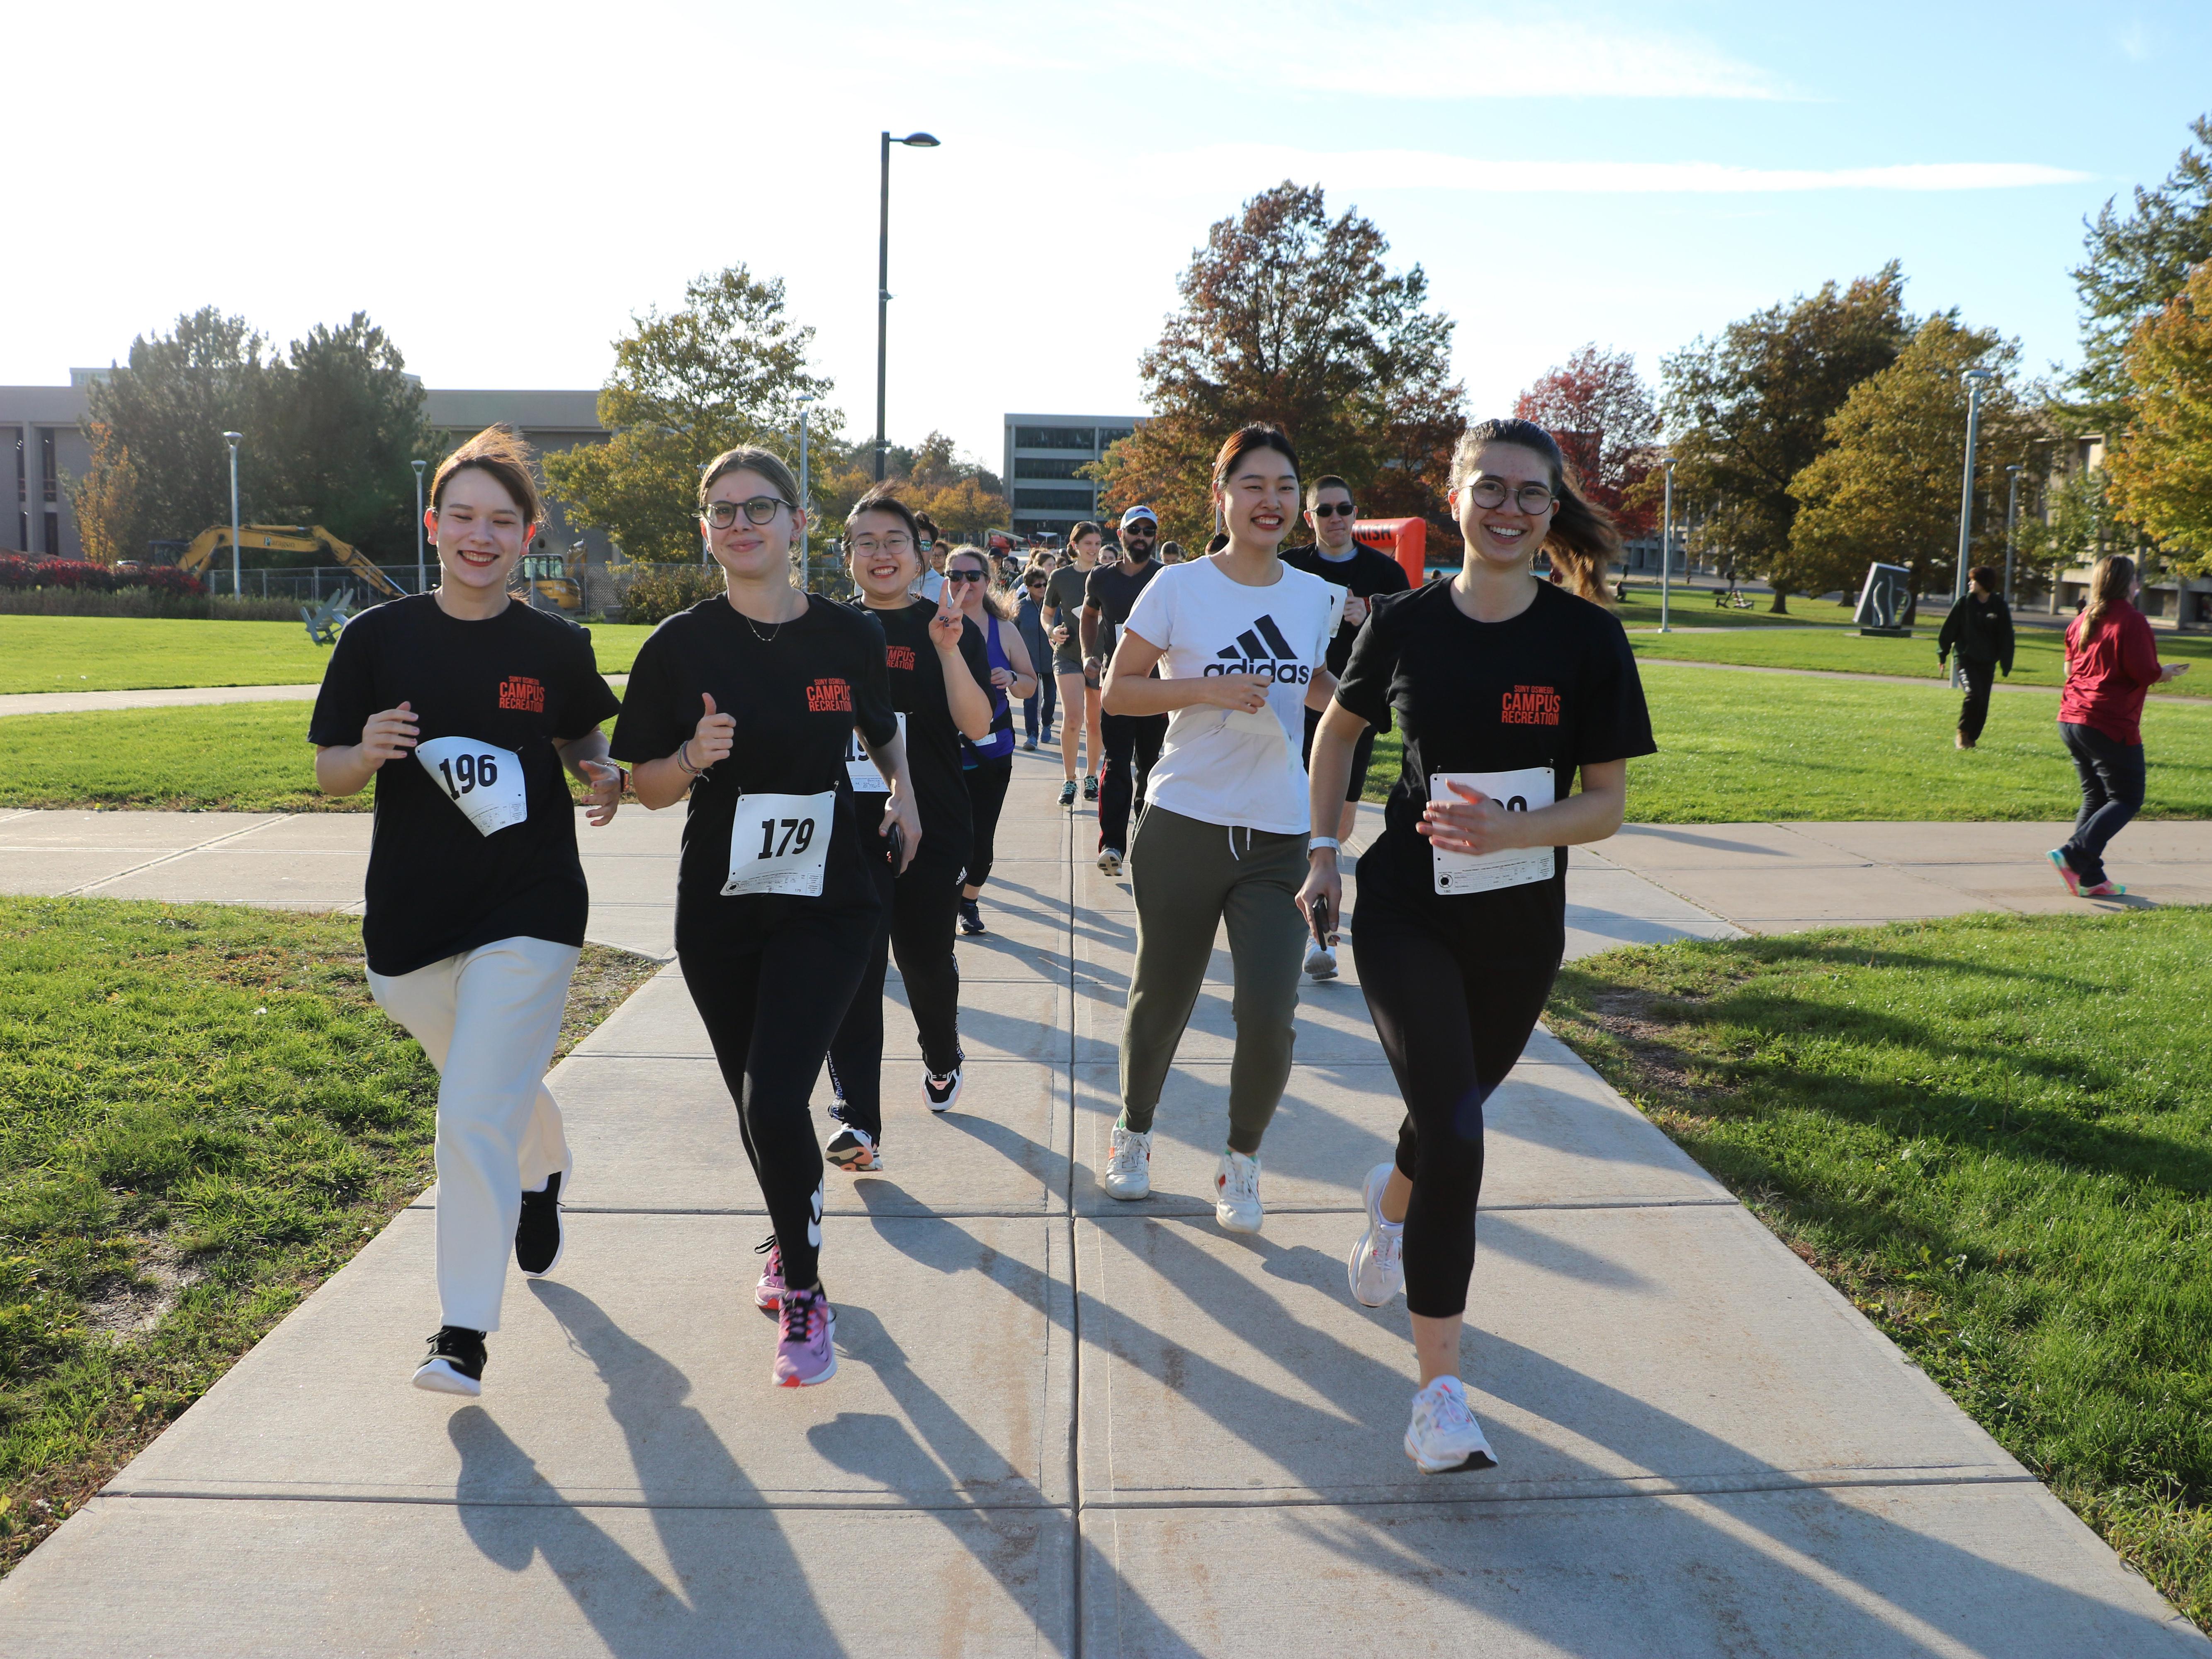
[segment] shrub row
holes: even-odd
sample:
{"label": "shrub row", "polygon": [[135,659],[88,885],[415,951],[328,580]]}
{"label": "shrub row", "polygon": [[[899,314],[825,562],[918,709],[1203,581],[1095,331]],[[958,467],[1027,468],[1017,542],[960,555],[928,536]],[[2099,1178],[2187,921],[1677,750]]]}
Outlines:
{"label": "shrub row", "polygon": [[101,592],[140,586],[155,593],[182,597],[200,596],[207,592],[204,581],[199,577],[172,567],[155,566],[115,570],[84,561],[35,559],[19,554],[0,554],[0,587],[14,589],[50,589]]}
{"label": "shrub row", "polygon": [[626,623],[653,624],[702,599],[720,595],[725,589],[725,576],[718,565],[653,564],[641,567],[629,582],[624,598],[623,618]]}

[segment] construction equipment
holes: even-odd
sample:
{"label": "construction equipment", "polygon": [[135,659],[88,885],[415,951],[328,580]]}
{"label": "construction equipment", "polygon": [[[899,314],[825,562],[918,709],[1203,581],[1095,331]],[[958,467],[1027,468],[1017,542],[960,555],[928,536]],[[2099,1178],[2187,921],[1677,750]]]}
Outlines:
{"label": "construction equipment", "polygon": [[571,562],[580,562],[583,544],[579,542],[574,557],[554,554],[528,554],[521,560],[520,568],[526,599],[535,609],[542,600],[562,612],[581,612],[585,599],[580,580],[568,573]]}
{"label": "construction equipment", "polygon": [[[321,526],[251,525],[241,527],[239,544],[240,551],[260,550],[299,553],[328,552],[336,562],[388,598],[403,598],[403,591],[365,556]],[[205,571],[219,551],[229,548],[232,532],[229,526],[216,526],[198,535],[177,560],[177,568],[196,575]]]}

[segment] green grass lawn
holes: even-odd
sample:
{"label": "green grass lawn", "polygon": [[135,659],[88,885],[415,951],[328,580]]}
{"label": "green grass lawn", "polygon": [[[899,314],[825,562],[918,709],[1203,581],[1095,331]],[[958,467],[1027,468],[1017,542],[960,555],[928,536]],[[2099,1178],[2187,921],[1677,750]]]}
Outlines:
{"label": "green grass lawn", "polygon": [[[2056,734],[2056,694],[1995,695],[1989,725],[1975,751],[1952,747],[1959,697],[1944,688],[1731,673],[1644,662],[1641,667],[1660,752],[1631,763],[1627,815],[1632,821],[1680,823],[1780,820],[2070,820],[2079,804],[2078,786]],[[2212,707],[2151,703],[2143,719],[2150,767],[2145,817],[2212,817]],[[1394,732],[1378,738],[1366,798],[1382,800],[1399,772],[1399,740]]]}
{"label": "green grass lawn", "polygon": [[[1751,610],[1715,606],[1710,588],[1690,589],[1678,584],[1672,588],[1668,611],[1668,626],[1758,631],[1779,627],[1793,628],[1850,626],[1852,609],[1802,597],[1792,597],[1788,613],[1778,616],[1770,612],[1771,595],[1753,593]],[[1656,583],[1639,577],[1614,608],[1626,627],[1633,629],[1658,628],[1661,617],[1660,593]]]}
{"label": "green grass lawn", "polygon": [[[0,616],[0,695],[32,692],[306,684],[319,682],[329,655],[296,623],[145,618]],[[602,673],[626,673],[649,627],[601,624],[590,630]]]}
{"label": "green grass lawn", "polygon": [[1966,1410],[2202,1626],[2212,1624],[2212,1038],[2202,1017],[2202,967],[2212,952],[2212,910],[2174,908],[2100,919],[1974,916],[1884,927],[1616,951],[1564,969],[1547,1018],[1555,1030],[1847,1296]]}
{"label": "green grass lawn", "polygon": [[[358,921],[228,907],[0,897],[0,1568],[14,1564],[430,1181],[436,1078],[417,1046],[371,1004],[363,976]],[[587,945],[563,1030],[564,1052],[659,964],[628,953]]]}
{"label": "green grass lawn", "polygon": [[[1632,634],[1631,643],[1640,659],[1672,659],[1751,665],[1917,677],[1941,680],[1946,671],[1937,665],[1935,625],[1930,624],[1909,640],[1862,636],[1850,629],[1783,632],[1741,629],[1728,635]],[[2064,680],[2063,635],[2057,629],[2016,629],[2015,663],[2009,684],[2060,687]],[[2191,663],[2190,672],[2160,689],[2166,694],[2212,697],[2212,637],[2160,634],[2157,645],[2162,660]]]}

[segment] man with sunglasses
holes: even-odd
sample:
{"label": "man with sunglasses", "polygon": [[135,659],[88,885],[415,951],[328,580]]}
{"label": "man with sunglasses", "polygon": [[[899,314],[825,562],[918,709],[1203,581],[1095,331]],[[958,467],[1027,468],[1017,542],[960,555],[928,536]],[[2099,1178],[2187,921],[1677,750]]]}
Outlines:
{"label": "man with sunglasses", "polygon": [[[1125,623],[1140,593],[1162,568],[1154,556],[1159,530],[1152,508],[1140,505],[1129,507],[1121,521],[1121,557],[1115,562],[1103,558],[1087,578],[1079,624],[1085,676],[1097,678],[1113,655],[1118,628]],[[1120,875],[1128,838],[1133,805],[1140,809],[1152,766],[1161,752],[1170,716],[1101,714],[1105,763],[1100,786],[1097,865],[1109,877]]]}
{"label": "man with sunglasses", "polygon": [[940,599],[944,585],[943,568],[945,558],[945,544],[938,526],[927,514],[918,512],[914,514],[917,528],[918,549],[925,566],[925,572],[916,586],[917,596],[935,602]]}
{"label": "man with sunglasses", "polygon": [[[1315,544],[1283,550],[1281,562],[1348,589],[1345,615],[1327,655],[1329,672],[1340,678],[1374,596],[1406,590],[1411,584],[1397,561],[1353,539],[1355,502],[1346,481],[1335,475],[1322,475],[1308,488],[1304,516],[1316,538]],[[1364,730],[1355,748],[1346,800],[1341,809],[1336,838],[1347,840],[1357,819],[1357,805],[1363,794],[1376,729],[1371,725]],[[1316,940],[1307,956],[1306,969],[1317,981],[1334,978],[1337,969],[1334,949]],[[1310,708],[1305,710],[1304,756],[1309,764],[1320,714]]]}

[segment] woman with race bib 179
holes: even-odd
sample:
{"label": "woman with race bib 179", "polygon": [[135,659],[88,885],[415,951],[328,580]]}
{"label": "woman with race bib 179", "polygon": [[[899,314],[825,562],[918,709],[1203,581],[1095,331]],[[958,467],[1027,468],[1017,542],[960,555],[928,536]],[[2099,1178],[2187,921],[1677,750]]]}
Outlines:
{"label": "woman with race bib 179", "polygon": [[777,456],[750,447],[727,452],[708,466],[699,489],[700,515],[727,590],[664,621],[638,652],[615,733],[613,753],[633,760],[636,797],[655,810],[690,796],[678,879],[676,944],[687,988],[708,1032],[773,1227],[755,1303],[781,1322],[771,1379],[782,1387],[823,1382],[835,1374],[834,1318],[819,1279],[824,1159],[811,1122],[810,1095],[871,955],[882,905],[870,860],[883,856],[878,825],[857,823],[846,757],[855,728],[890,787],[884,813],[912,860],[922,836],[888,684],[884,631],[868,615],[795,586],[791,552],[805,524],[795,480]]}
{"label": "woman with race bib 179", "polygon": [[[1468,1404],[1458,1371],[1460,1337],[1475,1252],[1475,1214],[1483,1170],[1484,1103],[1520,1059],[1563,957],[1566,846],[1604,840],[1622,823],[1628,759],[1655,750],[1639,678],[1622,626],[1601,602],[1605,565],[1620,545],[1608,521],[1577,493],[1550,434],[1524,420],[1493,420],[1469,428],[1454,457],[1450,499],[1466,543],[1462,569],[1453,580],[1376,598],[1311,749],[1311,798],[1318,822],[1328,823],[1342,799],[1363,732],[1396,719],[1402,733],[1402,772],[1389,799],[1384,834],[1359,858],[1353,952],[1361,986],[1407,1109],[1394,1161],[1376,1166],[1364,1178],[1365,1225],[1346,1262],[1352,1295],[1373,1308],[1405,1289],[1420,1377],[1404,1449],[1426,1474],[1492,1467],[1497,1461]],[[1334,840],[1316,836],[1300,904],[1336,914],[1342,896]],[[1539,580],[1532,566],[1540,548],[1573,590]]]}
{"label": "woman with race bib 179", "polygon": [[550,1273],[564,1251],[559,1197],[571,1165],[559,1110],[544,1083],[586,925],[587,897],[563,766],[590,786],[590,821],[601,826],[613,817],[623,784],[599,725],[617,709],[583,629],[514,601],[507,584],[542,514],[529,449],[512,430],[492,427],[459,447],[435,471],[424,521],[439,559],[440,586],[365,611],[338,637],[308,731],[320,790],[349,797],[375,781],[375,816],[362,921],[369,986],[379,1005],[416,1038],[440,1073],[436,1127],[435,1262],[442,1322],[414,1377],[419,1388],[471,1396],[481,1394],[488,1334],[498,1328],[509,1247],[526,1276]]}

